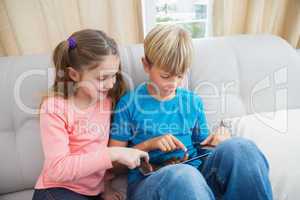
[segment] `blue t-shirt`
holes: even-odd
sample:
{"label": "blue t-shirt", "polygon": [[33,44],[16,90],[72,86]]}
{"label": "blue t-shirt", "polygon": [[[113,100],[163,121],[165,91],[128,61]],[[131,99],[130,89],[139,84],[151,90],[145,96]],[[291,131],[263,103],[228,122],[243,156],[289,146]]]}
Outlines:
{"label": "blue t-shirt", "polygon": [[[205,115],[202,101],[200,97],[194,93],[182,88],[176,88],[176,94],[172,99],[161,101],[155,98],[148,93],[147,84],[145,83],[138,86],[135,90],[129,91],[122,97],[117,104],[113,118],[113,122],[111,128],[111,139],[128,142],[128,146],[134,146],[149,139],[166,134],[172,134],[184,144],[188,150],[189,158],[195,157],[198,153],[194,145],[195,143],[203,141],[208,136],[209,132]],[[183,151],[177,151],[170,153],[164,153],[158,150],[149,152],[150,163],[159,164],[173,157],[183,157]],[[132,183],[141,179],[143,176],[138,169],[129,170],[128,182]],[[199,167],[202,161],[196,160],[188,164]]]}

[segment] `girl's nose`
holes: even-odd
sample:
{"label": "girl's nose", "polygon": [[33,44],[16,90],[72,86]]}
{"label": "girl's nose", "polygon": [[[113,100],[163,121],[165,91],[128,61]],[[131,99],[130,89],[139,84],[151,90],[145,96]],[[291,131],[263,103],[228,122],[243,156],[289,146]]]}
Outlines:
{"label": "girl's nose", "polygon": [[107,80],[105,84],[105,88],[108,89],[114,88],[113,87],[115,83],[115,78],[111,78]]}

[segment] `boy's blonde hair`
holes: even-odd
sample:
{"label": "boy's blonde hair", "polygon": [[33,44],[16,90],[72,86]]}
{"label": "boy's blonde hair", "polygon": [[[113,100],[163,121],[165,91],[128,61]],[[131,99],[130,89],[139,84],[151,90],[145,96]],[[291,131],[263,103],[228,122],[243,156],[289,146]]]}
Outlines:
{"label": "boy's blonde hair", "polygon": [[145,58],[149,64],[159,68],[173,75],[181,75],[185,73],[191,64],[193,51],[192,40],[190,34],[185,30],[181,27],[177,25],[158,25],[148,33],[144,41]]}

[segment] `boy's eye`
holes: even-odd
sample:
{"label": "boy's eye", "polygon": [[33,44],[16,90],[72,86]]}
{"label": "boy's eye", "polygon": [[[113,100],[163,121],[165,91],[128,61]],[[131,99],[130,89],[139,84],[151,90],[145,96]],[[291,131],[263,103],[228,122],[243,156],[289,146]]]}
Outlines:
{"label": "boy's eye", "polygon": [[171,76],[167,75],[161,75],[161,78],[169,78]]}
{"label": "boy's eye", "polygon": [[[161,75],[161,78],[168,79],[166,78],[170,78],[170,75]],[[177,75],[178,78],[181,79],[183,78],[183,75]]]}

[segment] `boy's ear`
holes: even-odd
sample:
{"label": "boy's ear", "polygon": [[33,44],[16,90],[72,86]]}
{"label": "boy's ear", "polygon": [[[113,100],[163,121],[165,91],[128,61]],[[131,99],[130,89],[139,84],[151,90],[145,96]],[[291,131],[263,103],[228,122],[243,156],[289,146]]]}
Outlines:
{"label": "boy's ear", "polygon": [[75,70],[75,69],[71,67],[67,67],[67,72],[69,77],[75,82],[76,82],[80,81],[80,76],[79,72]]}
{"label": "boy's ear", "polygon": [[143,64],[144,70],[146,73],[149,73],[150,69],[150,65],[145,58],[146,57],[142,57],[141,60]]}

